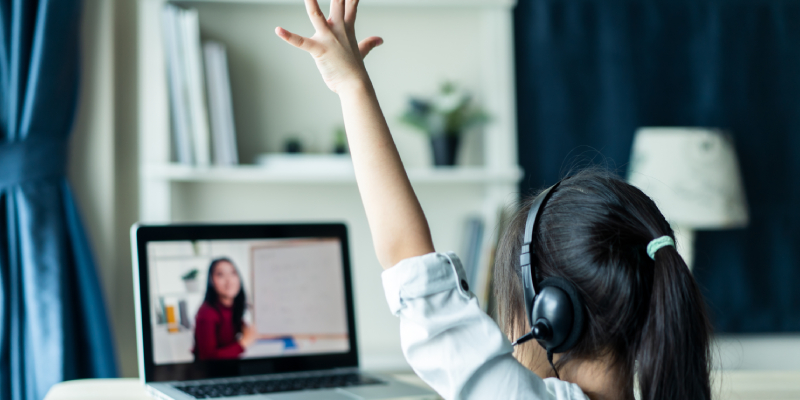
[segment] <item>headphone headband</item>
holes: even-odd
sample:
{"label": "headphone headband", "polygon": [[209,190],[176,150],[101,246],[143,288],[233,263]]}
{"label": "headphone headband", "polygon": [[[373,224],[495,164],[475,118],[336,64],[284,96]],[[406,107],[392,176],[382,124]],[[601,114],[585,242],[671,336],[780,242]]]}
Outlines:
{"label": "headphone headband", "polygon": [[550,197],[554,189],[560,185],[561,181],[560,181],[548,188],[543,190],[533,201],[528,213],[524,234],[524,244],[530,244],[532,240],[535,226],[539,219],[543,206]]}
{"label": "headphone headband", "polygon": [[[532,300],[538,292],[537,282],[536,281],[537,277],[531,266],[535,252],[535,247],[531,245],[533,238],[533,234],[538,225],[541,213],[547,200],[551,197],[553,190],[561,184],[561,180],[552,186],[542,191],[533,201],[528,213],[524,232],[523,243],[521,250],[520,259],[521,276],[523,283],[523,290],[526,301],[526,308],[529,319],[532,311]],[[529,321],[533,327],[535,321]]]}

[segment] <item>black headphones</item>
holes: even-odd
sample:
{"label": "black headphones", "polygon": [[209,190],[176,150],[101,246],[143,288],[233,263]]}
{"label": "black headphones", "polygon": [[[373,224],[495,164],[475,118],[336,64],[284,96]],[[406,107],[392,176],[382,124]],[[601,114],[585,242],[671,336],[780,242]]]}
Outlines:
{"label": "black headphones", "polygon": [[521,249],[520,260],[521,275],[525,305],[531,328],[530,332],[517,339],[512,345],[520,344],[535,338],[547,352],[548,358],[552,365],[552,354],[565,352],[574,346],[582,333],[584,322],[584,304],[574,285],[565,279],[558,277],[547,278],[539,282],[537,265],[538,260],[535,256],[534,236],[542,210],[554,190],[562,182],[558,182],[538,195],[534,200],[528,214],[524,234],[524,242]]}

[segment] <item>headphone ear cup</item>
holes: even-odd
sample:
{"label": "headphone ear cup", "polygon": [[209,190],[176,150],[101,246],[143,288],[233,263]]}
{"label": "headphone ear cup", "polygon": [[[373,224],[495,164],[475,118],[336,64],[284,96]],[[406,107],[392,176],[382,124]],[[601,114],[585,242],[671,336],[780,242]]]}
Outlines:
{"label": "headphone ear cup", "polygon": [[547,350],[556,353],[563,353],[575,346],[581,335],[584,323],[584,306],[581,298],[573,284],[561,277],[553,277],[543,280],[539,285],[540,291],[537,295],[532,308],[531,320],[535,322],[541,319],[546,320],[552,332],[551,338],[547,340],[539,340],[540,344]]}

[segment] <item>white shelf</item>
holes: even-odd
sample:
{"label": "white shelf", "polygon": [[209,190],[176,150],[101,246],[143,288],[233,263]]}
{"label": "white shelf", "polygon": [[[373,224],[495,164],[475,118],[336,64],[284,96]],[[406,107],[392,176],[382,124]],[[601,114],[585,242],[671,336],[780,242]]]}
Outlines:
{"label": "white shelf", "polygon": [[[427,7],[493,7],[512,8],[517,5],[517,0],[364,0],[359,3],[359,7],[386,6]],[[176,0],[171,2],[182,4],[203,3],[240,4],[244,3],[249,4],[280,5],[296,5],[303,6],[303,0]],[[329,4],[330,0],[320,0],[320,4]]]}
{"label": "white shelf", "polygon": [[[355,177],[353,171],[339,170],[333,170],[311,171],[299,169],[272,168],[255,165],[244,165],[229,167],[201,167],[176,164],[163,164],[159,165],[145,165],[142,171],[145,179],[179,182],[251,182],[293,184],[355,184]],[[412,183],[419,184],[510,184],[515,185],[523,175],[520,168],[503,170],[480,167],[440,167],[438,168],[423,168],[409,169],[407,173]]]}
{"label": "white shelf", "polygon": [[[391,46],[371,54],[367,62],[391,131],[429,223],[437,249],[461,249],[465,219],[481,217],[486,228],[480,247],[489,248],[493,240],[499,210],[516,200],[522,172],[517,163],[516,112],[513,36],[513,8],[518,0],[362,0],[358,31],[383,36]],[[283,165],[243,165],[231,167],[196,167],[172,163],[168,86],[161,32],[161,10],[166,0],[138,0],[138,58],[140,221],[151,223],[245,221],[344,221],[348,228],[361,362],[371,368],[387,369],[408,368],[400,350],[399,321],[386,310],[377,262],[366,217],[351,166],[338,164],[302,163],[291,169]],[[198,9],[203,38],[223,42],[229,47],[229,64],[240,160],[250,161],[260,154],[279,152],[288,134],[301,136],[309,151],[323,152],[331,147],[332,131],[342,120],[340,103],[321,81],[315,65],[307,56],[274,36],[275,25],[301,33],[311,33],[302,0],[176,0],[172,2]],[[459,158],[466,166],[439,168],[429,167],[430,143],[398,121],[411,95],[422,95],[436,89],[444,79],[454,81],[471,92],[491,117],[491,122],[462,141]],[[326,13],[330,0],[319,1]]]}

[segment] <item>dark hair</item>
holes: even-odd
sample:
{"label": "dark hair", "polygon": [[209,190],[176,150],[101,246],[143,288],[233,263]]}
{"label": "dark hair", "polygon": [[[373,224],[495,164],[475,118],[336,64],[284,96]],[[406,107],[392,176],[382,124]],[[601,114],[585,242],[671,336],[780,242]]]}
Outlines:
{"label": "dark hair", "polygon": [[232,319],[235,333],[241,332],[243,323],[242,319],[244,312],[246,295],[245,297],[244,284],[241,279],[241,275],[233,262],[229,258],[221,257],[211,261],[208,272],[207,283],[207,287],[204,302],[210,306],[214,307],[218,307],[219,301],[219,296],[213,285],[213,275],[215,267],[221,262],[229,262],[235,269],[240,281],[240,289],[234,300],[232,310]]}
{"label": "dark hair", "polygon": [[[576,346],[562,355],[555,368],[571,360],[587,360],[607,356],[621,381],[617,383],[633,394],[634,378],[637,374],[642,400],[691,399],[710,399],[709,361],[711,357],[709,346],[711,328],[701,293],[689,269],[674,247],[668,246],[658,251],[654,261],[647,256],[646,247],[651,240],[666,235],[675,238],[672,229],[653,201],[637,188],[621,180],[612,173],[601,169],[587,169],[563,181],[552,194],[541,214],[538,232],[534,232],[539,279],[561,277],[573,283],[585,302],[586,323],[581,338]],[[509,225],[498,247],[494,281],[498,320],[512,339],[529,330],[519,276],[519,258],[524,226],[532,197],[521,205]],[[521,346],[524,355],[536,345],[534,340]]]}

